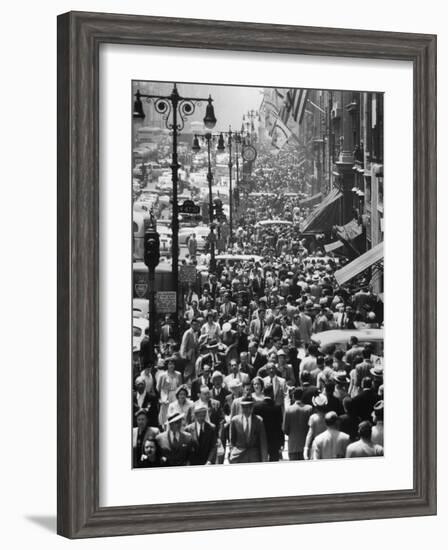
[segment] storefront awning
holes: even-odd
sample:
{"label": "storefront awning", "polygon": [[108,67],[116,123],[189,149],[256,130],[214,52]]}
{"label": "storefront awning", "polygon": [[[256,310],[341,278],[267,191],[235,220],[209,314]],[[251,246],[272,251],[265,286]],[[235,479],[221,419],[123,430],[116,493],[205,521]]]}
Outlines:
{"label": "storefront awning", "polygon": [[299,206],[311,206],[317,203],[322,197],[322,193],[318,193],[314,195],[304,199],[299,200]]}
{"label": "storefront awning", "polygon": [[336,189],[332,189],[330,192],[307,218],[303,222],[300,229],[302,233],[307,232],[314,232],[323,233],[330,230],[339,220],[339,203],[338,201],[342,196],[341,192]]}
{"label": "storefront awning", "polygon": [[335,272],[334,277],[335,275],[336,280],[340,286],[344,284],[375,264],[384,258],[383,241],[342,268]]}

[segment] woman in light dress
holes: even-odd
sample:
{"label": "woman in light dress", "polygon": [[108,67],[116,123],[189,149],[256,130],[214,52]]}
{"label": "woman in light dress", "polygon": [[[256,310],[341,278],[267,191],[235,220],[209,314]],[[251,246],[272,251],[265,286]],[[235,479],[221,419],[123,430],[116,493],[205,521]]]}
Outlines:
{"label": "woman in light dress", "polygon": [[175,359],[170,357],[171,358],[166,359],[167,367],[167,371],[161,374],[158,380],[157,389],[160,397],[159,402],[160,402],[159,421],[160,425],[164,430],[168,416],[168,405],[176,400],[176,391],[182,383],[181,373],[175,370]]}
{"label": "woman in light dress", "polygon": [[169,404],[168,409],[167,416],[169,417],[177,413],[181,413],[185,415],[182,421],[182,428],[189,424],[193,421],[193,403],[188,397],[188,387],[183,384],[176,389],[175,395],[176,399]]}

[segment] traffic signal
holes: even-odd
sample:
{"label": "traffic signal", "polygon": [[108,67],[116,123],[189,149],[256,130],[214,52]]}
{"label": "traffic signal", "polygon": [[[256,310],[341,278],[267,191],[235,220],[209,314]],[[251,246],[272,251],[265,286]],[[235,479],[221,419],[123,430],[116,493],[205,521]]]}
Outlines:
{"label": "traffic signal", "polygon": [[154,269],[159,263],[160,259],[160,240],[159,235],[154,224],[150,223],[146,223],[146,219],[145,222],[144,245],[144,262],[148,268]]}
{"label": "traffic signal", "polygon": [[223,205],[221,199],[217,198],[215,199],[214,200],[214,204],[215,218],[219,219],[218,218],[223,215]]}

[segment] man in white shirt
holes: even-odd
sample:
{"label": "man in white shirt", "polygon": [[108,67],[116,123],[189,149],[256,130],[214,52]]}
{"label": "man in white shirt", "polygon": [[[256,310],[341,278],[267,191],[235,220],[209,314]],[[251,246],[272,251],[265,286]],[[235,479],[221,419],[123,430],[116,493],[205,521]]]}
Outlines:
{"label": "man in white shirt", "polygon": [[311,457],[315,460],[321,459],[344,458],[346,453],[347,446],[349,442],[349,436],[337,429],[338,415],[333,410],[325,415],[325,422],[327,429],[315,438],[312,445]]}
{"label": "man in white shirt", "polygon": [[229,366],[230,374],[224,378],[224,383],[228,389],[232,381],[236,379],[240,381],[242,385],[243,385],[249,382],[249,375],[241,371],[239,367],[236,359],[232,359]]}
{"label": "man in white shirt", "polygon": [[372,424],[368,421],[364,421],[359,424],[358,432],[360,440],[348,445],[346,452],[346,458],[351,458],[355,457],[358,458],[362,457],[383,456],[383,447],[372,442]]}

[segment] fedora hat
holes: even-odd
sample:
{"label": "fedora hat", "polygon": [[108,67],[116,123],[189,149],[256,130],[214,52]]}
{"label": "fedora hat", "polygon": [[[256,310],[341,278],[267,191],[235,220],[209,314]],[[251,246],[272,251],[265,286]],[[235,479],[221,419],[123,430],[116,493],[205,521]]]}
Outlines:
{"label": "fedora hat", "polygon": [[374,367],[370,369],[370,373],[376,378],[382,378],[384,370],[382,365],[375,365]]}
{"label": "fedora hat", "polygon": [[182,413],[177,412],[168,417],[167,422],[169,424],[171,424],[183,419],[185,415]]}
{"label": "fedora hat", "polygon": [[315,407],[324,407],[328,404],[328,400],[326,396],[324,394],[320,394],[316,396],[315,395],[312,399],[312,402]]}
{"label": "fedora hat", "polygon": [[240,403],[242,405],[251,405],[256,401],[251,397],[253,396],[245,396],[247,397],[243,397]]}
{"label": "fedora hat", "polygon": [[347,376],[345,372],[338,372],[334,374],[333,378],[336,383],[339,384],[349,383],[350,381],[349,377]]}

